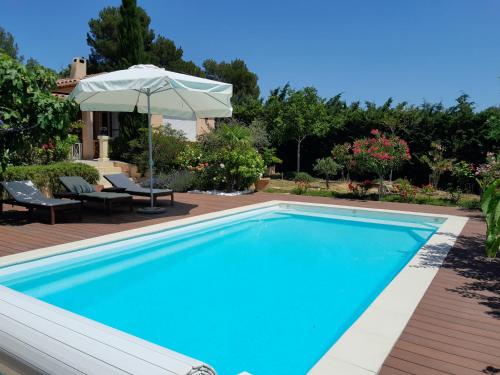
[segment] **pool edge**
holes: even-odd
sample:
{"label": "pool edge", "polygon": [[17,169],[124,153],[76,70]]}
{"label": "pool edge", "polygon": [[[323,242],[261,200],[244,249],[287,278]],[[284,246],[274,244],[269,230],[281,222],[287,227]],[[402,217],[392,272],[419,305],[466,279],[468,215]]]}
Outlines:
{"label": "pool edge", "polygon": [[[425,216],[439,216],[447,219],[418,251],[406,265],[384,289],[380,294],[351,326],[322,357],[308,373],[312,375],[370,375],[377,374],[403,331],[455,242],[469,219],[461,216],[428,214],[421,214]],[[396,211],[404,214],[404,211]],[[391,210],[382,210],[395,212]]]}

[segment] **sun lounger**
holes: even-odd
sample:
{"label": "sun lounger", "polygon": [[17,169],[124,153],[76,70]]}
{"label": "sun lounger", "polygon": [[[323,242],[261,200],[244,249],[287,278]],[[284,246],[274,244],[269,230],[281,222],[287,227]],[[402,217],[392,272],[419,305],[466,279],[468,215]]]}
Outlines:
{"label": "sun lounger", "polygon": [[68,191],[70,197],[83,201],[89,201],[102,202],[105,206],[109,214],[112,212],[112,206],[116,204],[128,204],[132,212],[133,208],[133,199],[131,195],[125,193],[107,192],[97,192],[94,187],[81,177],[77,176],[66,176],[58,178]]}
{"label": "sun lounger", "polygon": [[[139,196],[150,196],[150,189],[142,187],[129,179],[127,175],[123,174],[112,174],[103,176],[115,187],[118,188],[125,189],[124,191],[129,194]],[[153,189],[153,204],[156,204],[157,197],[170,195],[171,199],[169,200],[172,206],[174,202],[174,194],[173,190],[169,189]]]}
{"label": "sun lounger", "polygon": [[[55,225],[55,217],[56,211],[73,209],[78,210],[79,219],[81,219],[81,202],[73,200],[49,198],[45,197],[35,186],[32,181],[26,180],[28,181],[17,181],[1,182],[2,186],[11,198],[3,202],[28,208],[30,214],[35,209],[46,209],[50,211],[50,223]],[[2,210],[2,201],[0,201],[0,213]]]}

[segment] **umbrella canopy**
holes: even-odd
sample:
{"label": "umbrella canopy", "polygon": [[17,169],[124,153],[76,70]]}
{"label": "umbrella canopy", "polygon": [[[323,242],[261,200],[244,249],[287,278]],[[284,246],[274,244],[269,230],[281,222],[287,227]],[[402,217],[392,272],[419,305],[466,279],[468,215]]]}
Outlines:
{"label": "umbrella canopy", "polygon": [[154,168],[152,153],[152,141],[151,114],[166,114],[170,116],[183,119],[225,117],[229,117],[233,114],[230,99],[232,95],[232,85],[220,82],[168,71],[153,65],[136,65],[127,69],[98,75],[81,80],[69,96],[79,104],[82,111],[133,112],[136,108],[139,113],[148,113],[149,137],[150,198],[150,208],[141,210],[144,212],[161,212],[162,210],[154,207],[153,192],[153,178]]}
{"label": "umbrella canopy", "polygon": [[153,65],[136,65],[126,69],[98,75],[81,80],[70,95],[80,106],[82,111],[101,111],[132,112],[136,107],[139,113],[148,113],[147,89],[150,93],[150,114],[167,114],[173,117],[191,119],[194,115],[198,118],[229,117],[233,114],[230,100],[232,93],[232,85],[220,82],[168,71]]}

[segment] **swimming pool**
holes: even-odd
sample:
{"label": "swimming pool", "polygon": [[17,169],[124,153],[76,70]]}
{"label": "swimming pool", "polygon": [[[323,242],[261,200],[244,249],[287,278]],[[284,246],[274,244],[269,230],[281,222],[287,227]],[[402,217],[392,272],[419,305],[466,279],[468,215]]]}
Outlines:
{"label": "swimming pool", "polygon": [[14,290],[209,364],[220,374],[238,374],[245,371],[252,374],[304,374],[314,366],[407,264],[447,219],[443,217],[415,215],[324,206],[276,203],[191,224],[153,232],[15,265],[0,270],[0,283]]}

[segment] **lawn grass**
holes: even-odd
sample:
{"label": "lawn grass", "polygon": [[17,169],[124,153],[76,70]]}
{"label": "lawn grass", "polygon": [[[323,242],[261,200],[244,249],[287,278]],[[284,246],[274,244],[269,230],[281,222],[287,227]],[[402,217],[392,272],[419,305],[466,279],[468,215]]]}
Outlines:
{"label": "lawn grass", "polygon": [[[301,190],[296,188],[296,184],[292,181],[283,179],[273,179],[265,191],[269,193],[280,193],[311,196],[332,197],[346,199],[379,200],[377,188],[370,189],[366,195],[362,197],[354,195],[348,188],[346,181],[334,181],[330,182],[330,186],[327,190],[324,180],[316,179],[312,182],[306,190]],[[406,200],[396,194],[388,194],[383,197],[381,201],[390,202],[397,202],[434,205],[439,206],[456,206],[469,209],[479,209],[480,205],[480,199],[478,195],[472,194],[465,194],[460,198],[458,202],[452,200],[447,192],[441,191],[437,191],[432,194],[428,195],[417,193],[415,197]]]}

